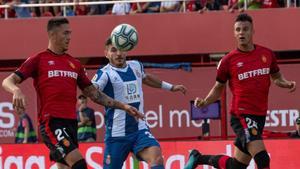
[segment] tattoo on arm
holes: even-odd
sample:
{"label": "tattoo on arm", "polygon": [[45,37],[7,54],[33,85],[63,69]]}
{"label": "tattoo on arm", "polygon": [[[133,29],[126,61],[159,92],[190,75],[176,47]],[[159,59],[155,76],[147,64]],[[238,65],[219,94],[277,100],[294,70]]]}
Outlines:
{"label": "tattoo on arm", "polygon": [[90,98],[90,99],[96,103],[101,104],[101,105],[116,108],[121,108],[120,106],[120,102],[117,101],[108,96],[102,92],[97,90],[93,85],[91,85],[87,87],[83,90],[84,95],[85,95]]}

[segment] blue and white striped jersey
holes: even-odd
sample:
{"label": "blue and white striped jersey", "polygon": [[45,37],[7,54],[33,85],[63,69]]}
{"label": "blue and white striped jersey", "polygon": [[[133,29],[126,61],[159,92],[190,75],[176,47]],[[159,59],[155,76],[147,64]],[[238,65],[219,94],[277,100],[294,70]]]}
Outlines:
{"label": "blue and white striped jersey", "polygon": [[[140,62],[136,61],[126,61],[127,66],[124,68],[118,68],[114,67],[108,64],[103,68],[98,70],[94,77],[92,81],[96,88],[112,98],[121,102],[129,104],[134,107],[138,109],[141,113],[144,113],[144,107],[142,85],[142,80],[145,76],[143,66]],[[133,117],[128,114],[123,110],[105,107],[106,115],[105,113],[106,134],[105,138],[112,137],[120,137],[125,136],[136,131],[148,128],[145,121],[141,120],[138,121]]]}

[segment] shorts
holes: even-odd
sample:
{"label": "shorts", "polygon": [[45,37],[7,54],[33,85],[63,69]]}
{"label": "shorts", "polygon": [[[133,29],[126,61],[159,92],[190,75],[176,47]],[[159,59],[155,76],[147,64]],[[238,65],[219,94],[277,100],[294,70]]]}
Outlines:
{"label": "shorts", "polygon": [[250,154],[247,149],[247,144],[252,141],[257,140],[262,140],[262,135],[265,123],[265,120],[266,116],[246,115],[242,115],[238,117],[232,114],[231,119],[231,126],[236,135],[237,136],[235,140],[234,145],[238,148],[243,152],[249,155],[251,155]]}
{"label": "shorts", "polygon": [[68,119],[56,118],[49,118],[51,119],[45,121],[45,122],[41,123],[39,128],[42,138],[43,141],[50,150],[50,160],[53,161],[61,163],[67,165],[67,164],[64,159],[65,156],[72,151],[78,148],[77,134],[77,130],[78,126],[77,120]]}
{"label": "shorts", "polygon": [[125,160],[126,160],[130,152],[133,152],[138,159],[141,160],[143,159],[139,158],[137,154],[142,150],[148,147],[156,146],[160,147],[159,143],[158,142],[147,128],[143,130],[140,130],[123,137],[112,137],[105,140],[105,145],[104,160],[103,165],[104,169],[121,169]]}

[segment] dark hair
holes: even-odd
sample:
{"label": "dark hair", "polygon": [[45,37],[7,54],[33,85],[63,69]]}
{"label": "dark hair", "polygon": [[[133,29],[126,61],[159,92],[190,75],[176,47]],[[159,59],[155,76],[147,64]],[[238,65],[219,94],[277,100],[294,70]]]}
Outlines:
{"label": "dark hair", "polygon": [[296,120],[296,124],[298,124],[299,126],[300,122],[300,118],[299,116]]}
{"label": "dark hair", "polygon": [[63,24],[69,24],[69,23],[68,19],[64,18],[53,18],[48,21],[47,30],[48,32],[52,30],[57,27],[58,27]]}
{"label": "dark hair", "polygon": [[241,13],[243,14],[240,14],[236,17],[235,22],[246,22],[247,21],[251,23],[252,25],[253,22],[252,17],[249,15],[245,13]]}
{"label": "dark hair", "polygon": [[107,37],[107,40],[105,42],[105,47],[110,46],[108,45],[112,45],[112,41],[110,36],[108,39]]}
{"label": "dark hair", "polygon": [[87,99],[87,97],[82,94],[78,96],[78,99]]}

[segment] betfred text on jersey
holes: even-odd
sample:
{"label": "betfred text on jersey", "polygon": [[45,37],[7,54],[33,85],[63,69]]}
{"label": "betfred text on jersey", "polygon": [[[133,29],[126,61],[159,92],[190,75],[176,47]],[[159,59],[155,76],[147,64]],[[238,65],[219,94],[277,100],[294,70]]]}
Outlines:
{"label": "betfred text on jersey", "polygon": [[67,71],[61,70],[51,70],[49,71],[48,72],[48,78],[55,77],[70,77],[76,79],[77,79],[78,75],[76,72]]}
{"label": "betfred text on jersey", "polygon": [[270,68],[260,68],[262,69],[258,69],[249,71],[239,74],[238,75],[238,79],[241,80],[247,79],[253,77],[263,75],[269,74],[270,70]]}

